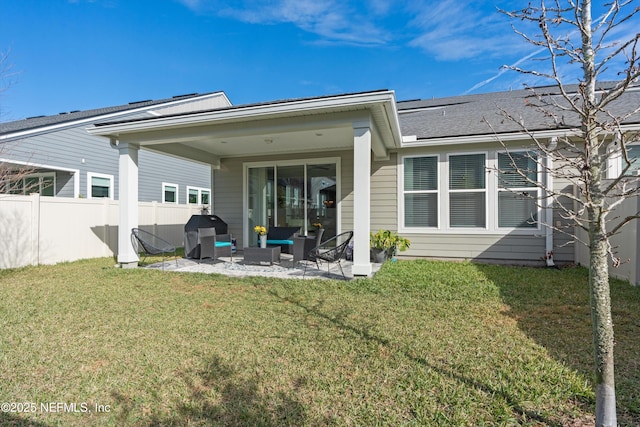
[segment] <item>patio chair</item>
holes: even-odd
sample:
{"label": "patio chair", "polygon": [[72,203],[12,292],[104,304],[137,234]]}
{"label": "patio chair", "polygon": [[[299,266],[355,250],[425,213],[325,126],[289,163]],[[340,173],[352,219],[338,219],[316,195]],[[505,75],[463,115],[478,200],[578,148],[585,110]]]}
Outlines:
{"label": "patio chair", "polygon": [[[174,258],[176,255],[176,247],[159,237],[151,233],[138,228],[133,228],[131,234],[132,244],[139,254],[141,249],[144,254],[143,263],[148,255],[162,255],[162,269],[164,272],[164,262],[165,254],[173,254]],[[176,257],[176,266],[178,266],[178,261]]]}
{"label": "patio chair", "polygon": [[281,253],[291,253],[294,242],[294,238],[298,236],[300,231],[300,227],[277,227],[273,226],[268,229],[266,242],[268,246],[275,246],[277,245],[281,247]]}
{"label": "patio chair", "polygon": [[[322,261],[327,262],[327,275],[330,275],[330,267],[331,263],[337,263],[344,279],[346,279],[341,263],[341,259],[344,257],[347,247],[353,236],[353,231],[349,231],[337,235],[321,243],[317,247],[310,251],[307,258],[316,263],[316,267],[320,270],[319,262]],[[307,263],[305,263],[305,269],[303,275],[304,278],[306,275]]]}
{"label": "patio chair", "polygon": [[232,239],[231,234],[223,234],[217,235],[215,228],[198,228],[198,242],[200,246],[200,258],[199,262],[201,262],[203,258],[209,258],[216,259],[222,256],[227,256],[231,258],[231,262],[233,262],[232,251]]}

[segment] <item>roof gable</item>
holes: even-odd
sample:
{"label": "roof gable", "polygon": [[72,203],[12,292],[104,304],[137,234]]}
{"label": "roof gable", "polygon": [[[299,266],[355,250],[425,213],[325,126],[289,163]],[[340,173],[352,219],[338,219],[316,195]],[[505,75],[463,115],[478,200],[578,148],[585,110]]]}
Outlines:
{"label": "roof gable", "polygon": [[64,112],[56,115],[31,117],[26,119],[8,122],[0,123],[0,138],[5,139],[10,138],[17,134],[22,138],[31,132],[35,132],[55,127],[73,126],[79,123],[85,123],[115,118],[123,114],[128,114],[136,112],[152,112],[154,116],[170,114],[176,111],[193,111],[208,108],[215,104],[210,99],[219,98],[218,105],[231,105],[224,92],[219,91],[202,94],[193,94],[181,95],[166,99],[137,101],[122,105],[87,110]]}

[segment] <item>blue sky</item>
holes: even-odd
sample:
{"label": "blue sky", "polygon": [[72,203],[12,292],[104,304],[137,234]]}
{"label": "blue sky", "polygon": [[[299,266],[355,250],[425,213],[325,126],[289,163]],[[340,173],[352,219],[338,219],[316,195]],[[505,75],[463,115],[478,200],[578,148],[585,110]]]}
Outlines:
{"label": "blue sky", "polygon": [[[515,63],[537,52],[512,32],[510,20],[495,11],[497,7],[512,10],[526,6],[527,1],[391,0],[348,1],[341,0],[0,0],[0,51],[8,55],[4,65],[9,67],[0,80],[0,121],[122,104],[134,101],[165,98],[180,94],[224,91],[234,104],[382,89],[394,89],[398,100],[436,97],[521,88],[524,77],[514,72],[500,72],[502,65]],[[637,19],[619,31],[619,36],[628,37],[640,26]],[[574,78],[580,74],[567,69],[567,76]]]}

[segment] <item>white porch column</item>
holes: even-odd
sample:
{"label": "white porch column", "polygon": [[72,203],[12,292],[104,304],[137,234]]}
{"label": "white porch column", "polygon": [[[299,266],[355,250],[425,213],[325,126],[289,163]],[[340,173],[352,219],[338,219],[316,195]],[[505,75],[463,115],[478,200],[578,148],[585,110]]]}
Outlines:
{"label": "white porch column", "polygon": [[358,127],[354,126],[354,207],[353,212],[354,216],[353,220],[354,234],[353,238],[354,242],[353,267],[352,271],[354,276],[369,276],[372,272],[372,266],[370,260],[370,202],[371,198],[370,194],[371,154],[371,130],[369,126],[363,127]]}
{"label": "white porch column", "polygon": [[139,259],[131,241],[131,228],[138,228],[138,155],[139,147],[132,144],[119,142],[116,147],[119,151],[119,217],[118,240],[118,252],[117,259],[122,268],[130,268],[137,267]]}

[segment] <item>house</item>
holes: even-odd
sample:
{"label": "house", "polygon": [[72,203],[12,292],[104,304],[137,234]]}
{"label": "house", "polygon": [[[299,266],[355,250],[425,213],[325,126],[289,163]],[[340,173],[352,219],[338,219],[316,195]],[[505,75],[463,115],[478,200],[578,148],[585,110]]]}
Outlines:
{"label": "house", "polygon": [[[522,132],[521,124],[505,118],[503,111],[522,118],[529,131],[542,143],[555,144],[558,137],[571,137],[576,127],[575,117],[568,115],[547,116],[530,107],[531,100],[527,91],[512,91],[426,100],[397,101],[392,90],[373,91],[241,105],[220,105],[210,108],[168,111],[164,114],[152,114],[95,120],[85,126],[89,134],[103,139],[103,145],[115,148],[118,154],[119,209],[118,262],[123,266],[136,266],[139,258],[129,243],[129,231],[138,225],[137,208],[146,175],[141,158],[149,150],[207,164],[211,168],[212,212],[224,219],[241,247],[256,244],[252,226],[298,226],[307,234],[320,222],[328,235],[354,230],[353,275],[369,275],[373,269],[369,259],[369,232],[389,228],[412,240],[406,256],[540,265],[583,261],[584,255],[566,235],[540,223],[564,226],[562,214],[550,204],[543,190],[520,179],[497,179],[511,167],[505,150],[521,165],[533,170],[531,177],[549,187],[571,190],[570,183],[547,175],[530,156],[539,156],[532,148],[530,136]],[[640,91],[634,86],[619,103],[621,108],[640,105]],[[640,119],[634,115],[624,122],[624,131],[640,128]],[[553,87],[541,89],[549,99],[561,99]],[[543,207],[517,194],[527,193],[543,201]],[[554,168],[551,159],[540,158],[545,167]],[[616,164],[609,164],[607,173],[615,173]],[[637,241],[631,250],[637,255]],[[628,155],[637,155],[633,147]]]}
{"label": "house", "polygon": [[[99,122],[159,117],[184,112],[230,106],[230,102],[222,91],[213,93],[184,95],[162,100],[133,102],[125,105],[90,110],[65,112],[57,115],[34,117],[16,121],[0,123],[0,165],[7,170],[21,170],[23,177],[17,182],[11,182],[11,193],[17,194],[38,192],[43,196],[83,198],[108,198],[117,200],[119,192],[118,153],[102,138],[89,134],[85,128]],[[189,160],[154,151],[152,146],[139,157],[141,176],[139,183],[139,201],[150,202],[209,205],[211,190],[211,167],[195,159]]]}
{"label": "house", "polygon": [[[516,196],[520,191],[547,200],[541,189],[516,178],[500,185],[496,171],[510,168],[505,149],[525,165],[532,160],[523,153],[533,154],[530,136],[522,132],[521,124],[505,118],[501,110],[522,118],[537,139],[552,144],[555,138],[571,136],[577,124],[571,115],[551,117],[532,108],[528,91],[513,91],[436,99],[397,102],[393,90],[367,92],[224,107],[195,113],[97,123],[88,132],[117,141],[121,159],[120,176],[129,189],[123,208],[121,229],[126,230],[135,226],[136,181],[139,174],[134,162],[139,150],[148,147],[206,161],[213,167],[213,212],[229,221],[230,230],[244,246],[254,244],[253,225],[297,225],[307,233],[315,222],[327,224],[330,234],[354,230],[354,275],[370,274],[369,233],[380,228],[396,230],[413,241],[407,256],[538,264],[542,262],[575,263],[576,249],[567,236],[539,223],[563,226],[563,217],[549,204],[543,209],[529,199]],[[535,167],[532,178],[554,189],[570,186]],[[137,263],[137,257],[126,244],[119,247],[118,259],[121,264]],[[621,108],[640,104],[640,92],[634,87],[621,102]],[[640,122],[634,115],[624,124],[627,130],[637,129]],[[552,87],[542,89],[550,99],[558,98],[558,92]],[[539,159],[552,169],[551,159]]]}

